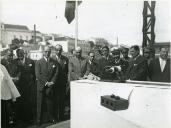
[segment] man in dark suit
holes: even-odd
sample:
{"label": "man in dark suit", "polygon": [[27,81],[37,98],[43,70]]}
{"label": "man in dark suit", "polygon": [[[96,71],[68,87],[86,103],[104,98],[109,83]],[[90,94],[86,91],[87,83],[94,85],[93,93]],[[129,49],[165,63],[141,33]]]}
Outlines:
{"label": "man in dark suit", "polygon": [[112,56],[110,55],[109,54],[109,47],[107,46],[103,46],[102,49],[102,56],[99,60],[99,66],[98,66],[100,73],[100,75],[99,75],[101,79],[109,80],[113,80],[114,79],[113,75],[109,70],[110,67],[113,66],[113,62],[114,60]]}
{"label": "man in dark suit", "polygon": [[23,49],[17,49],[16,54],[17,52],[17,59],[14,60],[17,66],[19,73],[19,79],[16,85],[21,95],[21,96],[18,101],[18,114],[19,119],[23,121],[27,121],[29,123],[33,120],[33,116],[34,112],[33,109],[35,108],[33,107],[34,101],[33,93],[35,97],[35,93],[34,92],[36,88],[35,87],[35,66],[34,61],[26,57]]}
{"label": "man in dark suit", "polygon": [[[14,62],[13,55],[13,51],[10,49],[8,49],[6,54],[5,57],[1,60],[1,64],[4,65],[13,81],[15,85],[17,84],[19,77],[19,73],[18,68],[16,62],[15,60]],[[7,106],[9,117],[7,117],[11,120],[9,121],[8,119],[8,123],[10,122],[14,124],[16,123],[17,119],[16,114],[17,116],[17,102],[13,102],[9,101]]]}
{"label": "man in dark suit", "polygon": [[127,48],[122,48],[121,52],[123,57],[121,58],[124,60],[129,62],[130,58],[128,55],[129,49]]}
{"label": "man in dark suit", "polygon": [[54,103],[55,109],[54,113],[56,113],[55,115],[55,119],[58,120],[63,121],[64,119],[65,105],[66,91],[66,87],[68,83],[68,65],[69,61],[67,57],[63,56],[62,53],[63,50],[61,45],[57,45],[56,48],[56,56],[54,56],[54,58],[58,63],[59,67],[58,68],[58,72],[59,70],[58,76],[57,83],[54,89],[55,90],[54,95],[54,101],[55,99]]}
{"label": "man in dark suit", "polygon": [[147,60],[148,66],[149,66],[151,60],[153,60],[152,53],[152,49],[149,47],[144,47],[143,50],[143,58],[144,56]]}
{"label": "man in dark suit", "polygon": [[37,123],[39,126],[42,122],[43,112],[45,112],[45,108],[46,108],[47,114],[47,119],[53,123],[54,123],[54,115],[53,108],[54,86],[56,85],[56,81],[58,77],[58,65],[55,60],[54,60],[50,57],[51,51],[50,47],[46,46],[45,45],[44,52],[44,57],[36,62],[35,68],[37,83]]}
{"label": "man in dark suit", "polygon": [[151,81],[160,82],[171,82],[170,73],[170,59],[168,59],[168,49],[164,47],[163,47],[161,48],[160,49],[160,54],[159,58],[157,58],[151,61],[149,67],[149,76],[151,80]]}
{"label": "man in dark suit", "polygon": [[129,65],[126,75],[127,73],[127,79],[141,81],[146,81],[148,72],[148,68],[147,61],[145,58],[140,55],[140,51],[139,46],[135,45],[133,46],[131,46],[130,51],[130,53],[132,57],[129,63]]}
{"label": "man in dark suit", "polygon": [[87,59],[86,60],[83,56],[82,58],[82,51],[81,47],[77,47],[75,51],[75,56],[70,59],[69,62],[69,70],[70,80],[73,81],[71,80],[76,80],[83,79],[83,77],[88,75],[90,71],[90,69]]}
{"label": "man in dark suit", "polygon": [[91,50],[88,54],[89,56],[89,60],[88,60],[90,67],[90,73],[94,74],[95,76],[99,76],[98,65],[98,64],[95,59],[95,53],[92,51]]}

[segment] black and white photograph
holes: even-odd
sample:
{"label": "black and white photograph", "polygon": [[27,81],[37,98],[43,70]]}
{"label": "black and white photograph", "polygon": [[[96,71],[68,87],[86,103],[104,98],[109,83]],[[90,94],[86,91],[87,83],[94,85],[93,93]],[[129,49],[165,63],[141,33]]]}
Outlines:
{"label": "black and white photograph", "polygon": [[171,43],[171,1],[167,0],[146,1],[142,0],[0,0],[0,56],[1,110],[1,128],[171,128],[171,82],[170,69],[171,65],[170,61],[171,55],[170,47]]}

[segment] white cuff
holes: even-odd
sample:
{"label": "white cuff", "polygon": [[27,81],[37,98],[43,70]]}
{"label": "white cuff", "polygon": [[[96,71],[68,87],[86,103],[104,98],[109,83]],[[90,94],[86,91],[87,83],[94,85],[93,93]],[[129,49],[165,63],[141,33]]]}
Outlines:
{"label": "white cuff", "polygon": [[121,71],[121,66],[116,66],[116,68],[119,70],[117,71]]}
{"label": "white cuff", "polygon": [[112,74],[115,70],[114,67],[112,67],[109,69],[113,72],[111,72]]}

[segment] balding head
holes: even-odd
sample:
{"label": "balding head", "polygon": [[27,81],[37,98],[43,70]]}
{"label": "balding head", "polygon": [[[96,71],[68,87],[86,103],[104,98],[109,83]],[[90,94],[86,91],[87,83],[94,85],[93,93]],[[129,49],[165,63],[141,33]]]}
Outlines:
{"label": "balding head", "polygon": [[62,45],[58,44],[56,45],[56,49],[62,49]]}
{"label": "balding head", "polygon": [[51,48],[49,46],[45,46],[44,49],[44,51],[51,51]]}
{"label": "balding head", "polygon": [[79,58],[81,57],[82,51],[81,47],[76,47],[75,51],[75,55],[78,59]]}
{"label": "balding head", "polygon": [[57,56],[61,56],[62,50],[62,46],[59,44],[57,44],[56,47],[56,54]]}
{"label": "balding head", "polygon": [[82,51],[82,48],[80,47],[76,47],[75,51]]}

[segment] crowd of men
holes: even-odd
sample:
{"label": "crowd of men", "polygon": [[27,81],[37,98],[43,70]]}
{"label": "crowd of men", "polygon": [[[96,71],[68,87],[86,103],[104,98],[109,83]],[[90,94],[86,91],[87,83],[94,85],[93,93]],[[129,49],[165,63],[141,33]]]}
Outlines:
{"label": "crowd of men", "polygon": [[[3,116],[2,117],[2,128],[8,128],[9,126],[10,117],[12,116],[16,117],[12,120],[17,123],[23,122],[30,123],[31,121],[35,121],[37,125],[41,125],[43,122],[43,117],[46,117],[45,121],[53,123],[61,121],[65,119],[64,115],[65,111],[66,89],[69,85],[70,81],[77,80],[85,79],[100,80],[108,80],[114,82],[125,82],[125,80],[147,81],[164,82],[170,82],[170,60],[168,57],[168,49],[164,47],[160,47],[160,56],[157,58],[150,58],[150,50],[147,48],[144,49],[144,55],[140,55],[140,50],[139,46],[135,45],[129,49],[125,48],[113,48],[111,49],[107,46],[102,47],[101,52],[101,57],[96,60],[96,54],[93,50],[88,53],[88,58],[82,57],[82,50],[80,46],[76,48],[73,55],[69,58],[63,55],[62,54],[62,46],[57,44],[56,49],[56,55],[51,56],[51,48],[47,46],[44,47],[44,57],[36,62],[27,57],[23,49],[17,49],[17,59],[13,59],[13,50],[8,50],[6,57],[1,60],[1,64],[5,67],[14,83],[20,95],[17,99],[12,102],[10,98],[7,103],[3,101],[7,99],[1,99],[2,103],[4,104],[2,109],[9,112],[1,111]],[[127,56],[130,52],[131,57]]]}

